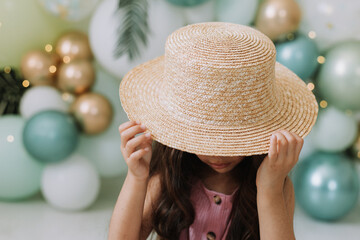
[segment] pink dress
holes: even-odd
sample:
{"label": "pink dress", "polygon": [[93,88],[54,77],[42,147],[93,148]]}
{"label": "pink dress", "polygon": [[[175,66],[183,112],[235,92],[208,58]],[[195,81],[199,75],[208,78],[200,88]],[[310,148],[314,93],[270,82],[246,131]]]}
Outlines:
{"label": "pink dress", "polygon": [[195,218],[193,224],[189,228],[182,231],[179,240],[223,240],[225,239],[231,222],[230,217],[232,206],[233,199],[236,189],[233,194],[229,195],[212,191],[206,188],[205,187],[200,180],[196,182],[191,191],[191,201],[194,207],[195,213]]}

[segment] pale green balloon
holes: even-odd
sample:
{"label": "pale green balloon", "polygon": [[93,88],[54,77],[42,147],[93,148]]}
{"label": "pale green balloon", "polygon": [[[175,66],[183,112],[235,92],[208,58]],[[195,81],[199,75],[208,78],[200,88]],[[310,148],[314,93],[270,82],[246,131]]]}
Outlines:
{"label": "pale green balloon", "polygon": [[35,49],[44,49],[46,44],[55,44],[57,38],[67,29],[75,29],[87,30],[89,19],[88,19],[76,24],[71,24],[52,16],[41,9],[36,0],[0,0],[0,68],[6,66],[19,67],[22,56],[29,51]]}
{"label": "pale green balloon", "polygon": [[41,177],[43,169],[43,165],[34,159],[28,154],[23,145],[22,133],[25,122],[26,121],[19,116],[15,115],[7,115],[0,118],[0,200],[20,200],[31,196],[37,193],[40,189],[41,181]]}
{"label": "pale green balloon", "polygon": [[318,85],[317,87],[323,98],[331,104],[341,109],[360,110],[360,41],[352,41],[339,44],[328,52],[325,56],[326,60],[321,68],[317,79]]}
{"label": "pale green balloon", "polygon": [[245,25],[249,25],[254,20],[258,6],[259,2],[256,0],[216,0],[216,5],[215,12],[217,21],[237,23]]}
{"label": "pale green balloon", "polygon": [[347,114],[332,106],[327,107],[327,108],[320,110],[315,126],[313,127],[312,134],[313,141],[316,148],[328,152],[339,152],[343,151],[352,145],[355,141],[358,130],[356,119],[351,116],[345,115]]}

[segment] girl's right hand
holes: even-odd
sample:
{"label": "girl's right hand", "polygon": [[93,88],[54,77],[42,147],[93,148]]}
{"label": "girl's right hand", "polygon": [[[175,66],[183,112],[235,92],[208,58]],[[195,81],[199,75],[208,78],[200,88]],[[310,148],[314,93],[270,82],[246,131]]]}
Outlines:
{"label": "girl's right hand", "polygon": [[[149,168],[152,152],[152,147],[151,145],[152,141],[150,133],[142,134],[141,133],[145,133],[146,127],[138,122],[133,121],[129,121],[124,123],[119,126],[119,130],[121,137],[121,151],[128,166],[128,173],[139,180],[147,180],[149,175]],[[140,134],[142,135],[136,135]]]}

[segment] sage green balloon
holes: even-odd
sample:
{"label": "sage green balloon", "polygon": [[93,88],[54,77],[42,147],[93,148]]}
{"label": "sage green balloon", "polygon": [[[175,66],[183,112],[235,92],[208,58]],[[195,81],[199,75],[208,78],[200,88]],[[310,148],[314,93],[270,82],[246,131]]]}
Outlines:
{"label": "sage green balloon", "polygon": [[0,117],[0,200],[20,200],[31,196],[39,192],[41,184],[41,178],[43,169],[43,165],[31,157],[23,146],[22,132],[26,121],[17,115],[8,115]]}
{"label": "sage green balloon", "polygon": [[317,85],[319,91],[323,98],[331,104],[341,109],[360,110],[360,41],[349,41],[338,45],[329,51],[325,56],[326,60],[320,70],[317,80],[318,84]]}
{"label": "sage green balloon", "polygon": [[56,39],[60,36],[61,33],[68,29],[87,29],[89,19],[75,24],[68,23],[53,16],[52,16],[44,11],[37,2],[37,0],[0,0],[0,68],[6,66],[19,67],[22,56],[31,50],[36,49],[43,50],[46,44],[55,44]]}
{"label": "sage green balloon", "polygon": [[359,194],[359,178],[354,163],[349,158],[342,154],[329,153],[323,152],[316,152],[299,163],[294,172],[293,176],[294,186],[297,203],[302,207],[305,212],[314,218],[322,220],[331,221],[337,220],[348,214],[355,206],[357,202]]}

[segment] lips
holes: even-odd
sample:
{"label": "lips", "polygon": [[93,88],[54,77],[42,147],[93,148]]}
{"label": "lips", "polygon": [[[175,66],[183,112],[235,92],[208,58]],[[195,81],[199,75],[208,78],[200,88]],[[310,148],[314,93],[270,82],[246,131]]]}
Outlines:
{"label": "lips", "polygon": [[227,167],[231,164],[229,163],[227,163],[217,164],[209,163],[210,166],[216,169],[222,169]]}

